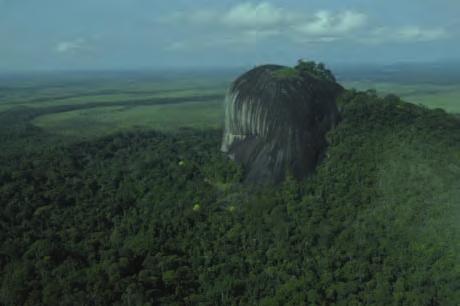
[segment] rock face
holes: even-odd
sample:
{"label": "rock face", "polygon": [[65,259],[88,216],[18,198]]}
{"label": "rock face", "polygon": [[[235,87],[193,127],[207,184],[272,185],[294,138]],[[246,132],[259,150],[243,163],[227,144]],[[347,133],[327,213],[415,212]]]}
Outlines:
{"label": "rock face", "polygon": [[[222,151],[226,153],[245,168],[247,181],[258,183],[275,183],[283,180],[288,173],[300,179],[311,173],[322,158],[327,145],[325,134],[337,123],[339,116],[335,101],[338,95],[342,92],[343,88],[335,82],[320,79],[308,73],[296,73],[294,69],[276,65],[263,65],[255,68],[247,72],[234,81],[226,96],[225,103],[225,127],[222,146]],[[292,75],[284,72],[294,71]]]}

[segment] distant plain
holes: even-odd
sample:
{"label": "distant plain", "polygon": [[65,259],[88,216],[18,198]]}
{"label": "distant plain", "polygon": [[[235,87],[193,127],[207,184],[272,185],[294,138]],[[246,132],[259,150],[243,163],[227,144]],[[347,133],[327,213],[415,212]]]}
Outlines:
{"label": "distant plain", "polygon": [[[147,130],[152,129],[169,131],[180,128],[217,129],[222,128],[223,116],[223,100],[226,90],[233,79],[238,75],[239,71],[226,71],[222,72],[188,72],[166,73],[135,72],[117,73],[70,73],[24,76],[7,78],[3,76],[0,88],[0,112],[16,111],[19,107],[35,111],[36,115],[30,118],[32,124],[51,134],[77,138],[87,138],[98,137],[126,130]],[[359,90],[375,89],[379,95],[396,94],[406,101],[432,108],[439,108],[452,113],[460,113],[460,84],[434,75],[431,81],[429,77],[420,80],[398,74],[382,79],[381,74],[368,72],[361,74],[355,72],[348,75],[346,70],[338,81],[347,88],[355,88]]]}

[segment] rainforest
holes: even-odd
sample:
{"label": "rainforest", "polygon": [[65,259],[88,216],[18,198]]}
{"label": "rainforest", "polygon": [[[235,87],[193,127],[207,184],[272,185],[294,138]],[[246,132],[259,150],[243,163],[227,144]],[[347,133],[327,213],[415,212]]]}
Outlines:
{"label": "rainforest", "polygon": [[411,306],[460,306],[460,0],[327,0],[223,0],[165,1],[138,0],[0,0],[0,306]]}
{"label": "rainforest", "polygon": [[[42,83],[24,88],[24,79],[2,88],[3,102],[18,99],[26,102],[2,103],[1,123],[0,196],[1,209],[0,228],[0,302],[5,305],[367,305],[456,305],[460,299],[459,281],[460,157],[460,120],[454,113],[405,102],[395,95],[377,95],[375,91],[346,90],[336,101],[342,120],[326,134],[328,145],[325,156],[312,174],[300,180],[289,175],[277,185],[252,185],[245,182],[245,169],[221,151],[224,89],[230,77],[217,78],[213,75],[191,88],[175,80],[176,89],[164,88],[173,81],[139,76],[135,84],[125,84],[124,93],[91,87],[120,88],[120,76],[102,77],[83,86],[72,78],[63,89],[52,76]],[[28,90],[33,99],[28,102],[24,96]]]}

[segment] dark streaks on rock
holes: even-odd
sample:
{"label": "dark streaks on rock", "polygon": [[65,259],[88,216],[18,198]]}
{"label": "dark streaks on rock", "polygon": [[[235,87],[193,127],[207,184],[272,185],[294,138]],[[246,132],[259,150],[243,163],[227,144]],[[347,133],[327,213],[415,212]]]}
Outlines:
{"label": "dark streaks on rock", "polygon": [[243,165],[247,173],[247,181],[259,183],[275,183],[283,180],[287,173],[291,173],[295,177],[301,179],[313,171],[322,157],[327,145],[325,134],[337,123],[339,116],[335,101],[337,97],[344,89],[336,83],[319,79],[307,73],[286,77],[278,77],[277,72],[288,67],[273,65],[265,65],[254,68],[236,79],[229,90],[225,102],[225,127],[222,148],[232,158]]}

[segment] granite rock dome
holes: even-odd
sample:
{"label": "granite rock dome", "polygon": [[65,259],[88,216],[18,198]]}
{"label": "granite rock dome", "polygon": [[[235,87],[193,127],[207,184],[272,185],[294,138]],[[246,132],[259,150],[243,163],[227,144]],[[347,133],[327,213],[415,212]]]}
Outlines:
{"label": "granite rock dome", "polygon": [[243,74],[233,82],[225,98],[225,126],[222,147],[222,151],[227,153],[232,159],[243,165],[246,173],[246,180],[258,183],[275,183],[283,180],[288,173],[300,179],[311,173],[322,158],[327,145],[325,135],[338,121],[339,115],[335,100],[344,89],[332,79],[321,78],[312,73],[277,65],[264,65],[255,68]]}

